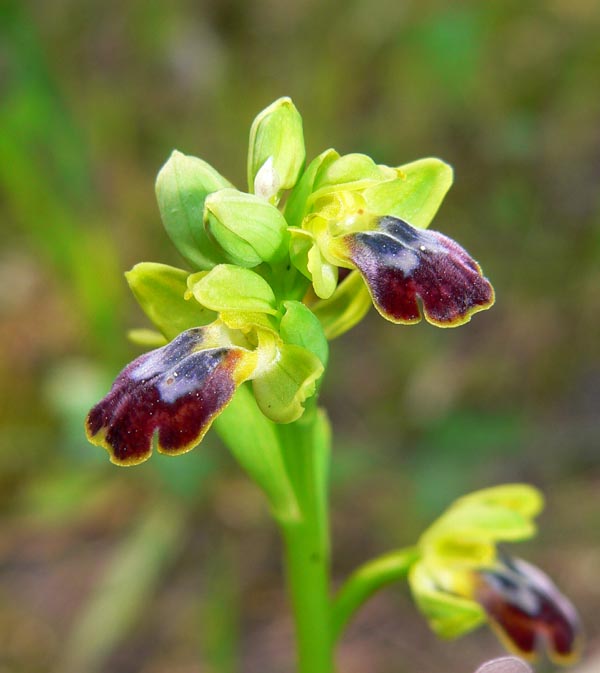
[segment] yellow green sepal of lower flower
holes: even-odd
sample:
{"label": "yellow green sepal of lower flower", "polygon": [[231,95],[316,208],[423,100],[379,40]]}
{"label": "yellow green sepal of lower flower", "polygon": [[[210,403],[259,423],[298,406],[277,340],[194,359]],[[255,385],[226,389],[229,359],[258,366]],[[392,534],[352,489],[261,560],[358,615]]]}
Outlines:
{"label": "yellow green sepal of lower flower", "polygon": [[525,540],[531,537],[537,532],[533,519],[543,508],[543,498],[535,488],[522,484],[509,484],[482,490],[460,498],[422,534],[418,546],[422,555],[409,572],[409,582],[415,601],[435,632],[441,637],[454,638],[473,629],[485,620],[484,609],[473,599],[474,585],[474,572],[493,567],[498,557],[497,542]]}

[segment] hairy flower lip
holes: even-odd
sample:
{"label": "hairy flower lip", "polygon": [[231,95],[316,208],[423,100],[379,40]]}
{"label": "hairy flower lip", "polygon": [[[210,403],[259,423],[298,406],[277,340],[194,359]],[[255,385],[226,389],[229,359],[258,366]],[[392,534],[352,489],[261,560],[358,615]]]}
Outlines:
{"label": "hairy flower lip", "polygon": [[175,455],[189,451],[201,441],[215,418],[230,401],[236,389],[252,372],[256,358],[253,352],[230,345],[215,346],[211,341],[215,330],[208,328],[193,328],[184,332],[167,345],[144,354],[125,367],[116,379],[109,393],[90,412],[86,420],[86,433],[91,442],[106,449],[112,462],[122,465],[135,465],[151,457],[153,436],[158,435],[157,447],[160,452]]}
{"label": "hairy flower lip", "polygon": [[491,307],[495,300],[493,288],[483,275],[477,262],[454,240],[438,232],[418,229],[401,219],[391,216],[378,218],[376,229],[347,234],[332,240],[331,246],[337,256],[349,262],[358,269],[368,287],[375,306],[381,315],[392,322],[402,324],[415,324],[424,316],[428,322],[440,327],[454,327],[468,322],[475,313]]}
{"label": "hairy flower lip", "polygon": [[112,462],[121,465],[135,465],[150,458],[155,434],[158,452],[175,455],[189,451],[201,441],[216,417],[224,410],[241,384],[252,378],[258,406],[269,419],[285,423],[294,421],[303,414],[305,400],[315,393],[316,383],[325,368],[317,355],[302,346],[287,342],[274,330],[265,316],[241,312],[233,315],[225,314],[209,326],[187,329],[168,344],[138,357],[121,371],[108,394],[89,412],[85,427],[89,441],[106,449]]}

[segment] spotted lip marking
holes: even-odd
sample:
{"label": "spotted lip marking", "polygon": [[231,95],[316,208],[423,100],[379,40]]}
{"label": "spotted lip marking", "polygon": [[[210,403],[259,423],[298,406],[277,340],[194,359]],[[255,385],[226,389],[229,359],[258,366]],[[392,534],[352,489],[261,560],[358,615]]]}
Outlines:
{"label": "spotted lip marking", "polygon": [[90,411],[86,423],[89,440],[107,449],[114,463],[130,465],[145,461],[151,455],[153,434],[158,430],[158,449],[165,453],[178,454],[193,448],[203,437],[214,418],[231,399],[237,386],[234,375],[237,363],[244,353],[241,349],[227,348],[198,349],[204,337],[202,328],[194,328],[181,334],[168,345],[145,354],[133,361],[119,374],[107,396]]}
{"label": "spotted lip marking", "polygon": [[416,229],[404,221],[394,217],[388,216],[380,218],[377,230],[348,234],[342,238],[342,246],[346,249],[348,258],[359,270],[368,286],[376,306],[382,315],[393,322],[413,324],[421,319],[417,297],[422,300],[424,317],[431,323],[442,326],[454,326],[468,321],[473,313],[489,307],[494,303],[494,294],[491,284],[482,274],[479,266],[461,246],[451,239],[437,232]]}
{"label": "spotted lip marking", "polygon": [[477,598],[493,623],[518,653],[532,659],[541,641],[545,642],[550,658],[562,663],[574,660],[578,655],[581,631],[578,616],[573,606],[541,570],[519,559],[504,558],[501,568],[480,573],[476,594]]}

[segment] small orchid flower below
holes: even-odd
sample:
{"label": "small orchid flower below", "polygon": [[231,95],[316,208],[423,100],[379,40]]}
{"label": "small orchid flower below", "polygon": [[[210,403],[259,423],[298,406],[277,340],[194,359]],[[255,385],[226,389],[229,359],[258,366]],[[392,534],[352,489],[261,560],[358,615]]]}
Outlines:
{"label": "small orchid flower below", "polygon": [[534,658],[537,650],[543,647],[554,661],[564,663],[577,659],[581,638],[579,621],[576,611],[568,600],[542,571],[524,561],[508,557],[497,550],[496,543],[521,540],[533,536],[535,529],[532,519],[542,509],[541,495],[530,486],[513,484],[482,490],[460,499],[422,535],[419,545],[422,555],[410,570],[409,581],[415,600],[436,633],[443,637],[453,638],[471,630],[487,619],[507,647],[527,659]]}

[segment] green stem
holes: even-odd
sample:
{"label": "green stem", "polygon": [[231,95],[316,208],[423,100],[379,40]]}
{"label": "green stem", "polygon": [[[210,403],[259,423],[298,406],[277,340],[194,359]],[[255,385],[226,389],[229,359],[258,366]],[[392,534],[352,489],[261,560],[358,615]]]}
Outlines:
{"label": "green stem", "polygon": [[292,603],[296,630],[298,673],[332,673],[332,650],[330,634],[329,570],[328,555],[310,521],[293,526],[286,526],[283,532],[286,549],[286,560],[287,580]]}
{"label": "green stem", "polygon": [[416,547],[411,547],[389,553],[365,564],[356,570],[341,588],[333,604],[331,627],[332,641],[337,640],[345,627],[354,615],[358,608],[375,592],[387,585],[405,578],[412,564],[419,558],[420,552]]}
{"label": "green stem", "polygon": [[289,475],[300,507],[300,518],[295,521],[280,522],[285,545],[286,573],[296,626],[298,673],[333,673],[333,657],[331,633],[330,594],[330,552],[327,510],[326,487],[329,452],[329,434],[325,415],[311,408],[300,421],[279,428]]}

